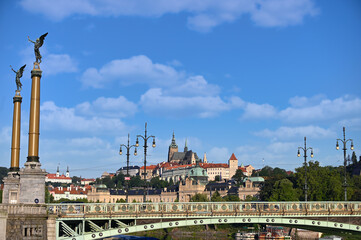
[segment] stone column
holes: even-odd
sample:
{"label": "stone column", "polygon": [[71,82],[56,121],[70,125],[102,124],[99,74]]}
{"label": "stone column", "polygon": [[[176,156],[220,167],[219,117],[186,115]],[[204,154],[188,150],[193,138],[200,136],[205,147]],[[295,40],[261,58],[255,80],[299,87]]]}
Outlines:
{"label": "stone column", "polygon": [[42,72],[38,64],[34,64],[34,68],[31,72],[32,82],[31,99],[30,106],[29,129],[29,141],[27,162],[24,164],[26,168],[22,168],[19,173],[20,175],[20,192],[19,203],[45,203],[45,177],[47,173],[42,169],[40,167],[41,165],[39,161],[39,135],[40,113],[40,81]]}
{"label": "stone column", "polygon": [[3,203],[9,203],[14,204],[18,203],[19,199],[19,187],[20,181],[18,173],[19,171],[20,144],[20,136],[21,114],[21,106],[22,98],[19,90],[15,90],[15,95],[13,99],[14,106],[13,117],[12,135],[11,154],[11,161],[8,176],[3,179],[4,184],[3,195]]}

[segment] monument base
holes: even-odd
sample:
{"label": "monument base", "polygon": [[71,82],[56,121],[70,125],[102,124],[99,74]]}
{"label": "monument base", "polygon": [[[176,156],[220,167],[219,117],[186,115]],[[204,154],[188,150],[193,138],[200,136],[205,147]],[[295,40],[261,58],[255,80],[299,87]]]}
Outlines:
{"label": "monument base", "polygon": [[4,203],[11,204],[15,204],[19,203],[20,182],[20,178],[18,172],[11,172],[13,171],[9,172],[7,177],[4,177],[3,181],[4,183],[3,193],[2,202]]}
{"label": "monument base", "polygon": [[19,173],[20,175],[20,190],[19,203],[25,203],[32,204],[45,203],[45,178],[47,174],[45,170],[40,168],[41,164],[38,162],[27,162],[23,165],[26,167],[21,169]]}

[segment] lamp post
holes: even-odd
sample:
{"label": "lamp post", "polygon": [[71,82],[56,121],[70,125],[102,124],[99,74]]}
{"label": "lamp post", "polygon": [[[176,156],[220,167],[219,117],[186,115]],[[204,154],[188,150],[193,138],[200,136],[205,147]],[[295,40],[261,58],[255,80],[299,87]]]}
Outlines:
{"label": "lamp post", "polygon": [[134,153],[135,157],[137,154],[137,150],[136,145],[131,145],[130,147],[129,138],[129,133],[128,135],[128,141],[127,145],[121,144],[120,147],[119,154],[122,155],[122,146],[124,146],[127,150],[126,157],[127,155],[127,171],[126,175],[127,179],[125,179],[126,183],[126,203],[128,203],[129,186],[129,156],[130,156],[129,152],[132,147],[135,147]]}
{"label": "lamp post", "polygon": [[156,145],[155,142],[155,136],[147,136],[147,123],[145,123],[145,132],[144,136],[141,135],[137,135],[136,144],[135,146],[138,147],[139,145],[139,143],[138,138],[141,137],[144,141],[144,169],[143,173],[144,177],[144,193],[143,200],[144,204],[146,201],[146,197],[147,183],[146,174],[147,176],[146,169],[146,161],[147,147],[147,142],[149,138],[153,138],[153,142],[152,145],[153,149]]}
{"label": "lamp post", "polygon": [[313,149],[312,147],[308,147],[307,149],[306,142],[306,137],[304,137],[304,147],[298,147],[298,151],[297,156],[300,157],[300,149],[302,149],[304,153],[303,158],[304,156],[304,160],[305,176],[305,183],[304,187],[305,193],[305,202],[307,202],[307,194],[308,190],[307,181],[307,151],[310,150],[311,150],[311,158],[313,158]]}
{"label": "lamp post", "polygon": [[344,182],[343,186],[344,186],[345,197],[345,201],[347,201],[347,180],[346,175],[347,177],[346,168],[346,163],[347,165],[346,158],[346,153],[347,147],[346,149],[346,144],[349,140],[351,143],[351,148],[349,149],[353,150],[354,149],[353,140],[351,139],[345,139],[345,127],[343,127],[343,140],[341,139],[337,139],[336,144],[336,149],[339,150],[339,142],[340,140],[343,144],[344,160]]}

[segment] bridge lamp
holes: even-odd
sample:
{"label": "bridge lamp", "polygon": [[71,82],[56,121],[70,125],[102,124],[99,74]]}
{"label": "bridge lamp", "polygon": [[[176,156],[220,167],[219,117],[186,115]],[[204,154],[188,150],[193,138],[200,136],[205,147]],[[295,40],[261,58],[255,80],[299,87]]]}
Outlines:
{"label": "bridge lamp", "polygon": [[135,148],[134,155],[137,156],[137,148]]}
{"label": "bridge lamp", "polygon": [[337,140],[336,145],[336,150],[339,150],[339,145]]}
{"label": "bridge lamp", "polygon": [[120,155],[122,155],[122,147],[120,147],[119,154]]}
{"label": "bridge lamp", "polygon": [[311,150],[311,155],[310,155],[312,159],[314,157],[313,150]]}
{"label": "bridge lamp", "polygon": [[300,157],[300,152],[298,148],[297,157]]}
{"label": "bridge lamp", "polygon": [[139,147],[139,142],[138,137],[137,137],[135,146],[138,147]]}
{"label": "bridge lamp", "polygon": [[156,147],[155,138],[153,138],[153,140],[152,147],[155,148]]}

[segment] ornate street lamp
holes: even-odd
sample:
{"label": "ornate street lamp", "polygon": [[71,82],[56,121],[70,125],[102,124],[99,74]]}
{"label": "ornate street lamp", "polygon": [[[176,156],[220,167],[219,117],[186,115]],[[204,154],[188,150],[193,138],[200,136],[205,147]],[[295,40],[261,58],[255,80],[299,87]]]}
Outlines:
{"label": "ornate street lamp", "polygon": [[135,146],[138,147],[139,145],[138,137],[141,137],[144,141],[144,170],[142,174],[143,174],[144,178],[144,193],[143,200],[144,204],[146,201],[146,197],[147,183],[146,174],[147,176],[146,169],[146,161],[147,147],[147,142],[149,138],[153,138],[152,148],[153,147],[154,149],[156,145],[155,142],[155,136],[147,136],[147,123],[145,123],[145,132],[144,136],[140,135],[137,135],[136,144]]}
{"label": "ornate street lamp", "polygon": [[304,153],[303,158],[304,156],[304,160],[305,176],[305,183],[304,187],[305,195],[305,202],[307,202],[307,193],[308,189],[307,182],[307,151],[310,150],[311,150],[311,158],[313,158],[313,148],[311,147],[307,148],[306,143],[306,137],[304,137],[304,147],[298,147],[298,151],[297,156],[300,157],[300,149],[302,149]]}
{"label": "ornate street lamp", "polygon": [[344,161],[344,182],[343,186],[344,186],[345,197],[345,201],[347,201],[347,180],[346,175],[347,177],[346,166],[347,162],[346,161],[346,153],[347,147],[346,149],[346,144],[349,140],[351,143],[351,148],[349,149],[353,150],[354,149],[353,140],[351,139],[345,139],[345,127],[343,127],[343,140],[341,139],[337,139],[336,144],[336,149],[339,150],[339,142],[337,141],[341,141],[343,143]]}
{"label": "ornate street lamp", "polygon": [[122,146],[124,146],[127,150],[126,157],[127,155],[127,171],[126,176],[127,178],[125,179],[126,185],[126,201],[128,204],[129,187],[129,156],[130,156],[129,152],[132,147],[135,147],[134,153],[135,157],[137,154],[137,150],[136,145],[131,145],[130,147],[129,138],[129,133],[128,135],[128,141],[127,145],[121,144],[120,147],[119,154],[122,155]]}

